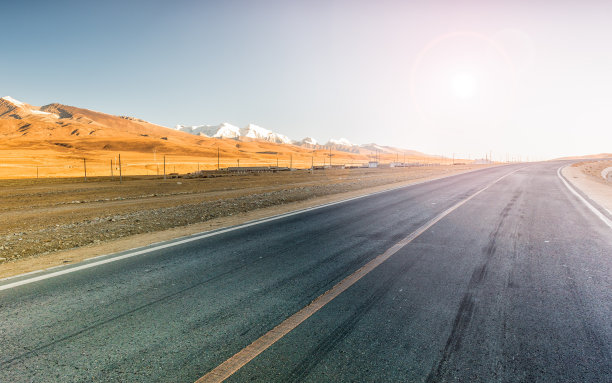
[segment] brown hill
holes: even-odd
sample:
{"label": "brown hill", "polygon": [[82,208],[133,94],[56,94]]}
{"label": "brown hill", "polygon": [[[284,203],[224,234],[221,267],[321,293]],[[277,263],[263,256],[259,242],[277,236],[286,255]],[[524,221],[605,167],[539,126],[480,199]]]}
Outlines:
{"label": "brown hill", "polygon": [[[85,164],[89,175],[110,175],[113,160],[113,174],[118,173],[118,157],[121,153],[123,174],[154,174],[163,172],[163,160],[166,155],[167,172],[190,172],[200,169],[213,169],[218,167],[275,165],[308,168],[313,163],[317,165],[329,164],[329,148],[310,148],[260,141],[243,142],[230,139],[219,139],[193,135],[153,124],[137,118],[111,115],[77,107],[54,103],[39,107],[20,102],[9,97],[0,98],[0,178],[47,176],[77,176],[83,174]],[[333,164],[360,164],[368,161],[368,154],[339,151],[332,148],[331,156]],[[428,160],[420,156],[411,155],[407,160]],[[388,161],[396,160],[394,154],[380,159]]]}
{"label": "brown hill", "polygon": [[[25,149],[32,146],[38,148],[46,146],[52,148],[59,143],[69,144],[76,150],[108,150],[149,151],[158,146],[160,151],[172,153],[187,148],[198,147],[203,139],[186,135],[179,132],[134,118],[114,116],[85,109],[54,103],[39,108],[26,104],[20,104],[1,98],[0,103],[0,136],[2,140],[2,146],[18,147]],[[58,145],[67,148],[67,145]]]}

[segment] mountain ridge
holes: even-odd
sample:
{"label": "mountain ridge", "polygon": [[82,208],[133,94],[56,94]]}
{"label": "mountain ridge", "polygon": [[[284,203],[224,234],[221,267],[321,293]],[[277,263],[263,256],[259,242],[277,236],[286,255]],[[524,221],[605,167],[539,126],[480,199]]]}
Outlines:
{"label": "mountain ridge", "polygon": [[345,138],[335,139],[331,138],[325,144],[321,144],[315,139],[309,136],[306,137],[301,140],[293,140],[283,134],[275,132],[254,124],[249,124],[244,128],[240,128],[227,122],[224,122],[218,125],[196,125],[192,126],[176,125],[174,129],[183,132],[195,135],[205,136],[210,138],[231,139],[243,141],[248,140],[259,140],[282,144],[293,145],[313,149],[330,149],[352,153],[369,155],[378,153],[395,154],[408,154],[418,156],[430,156],[414,150],[409,150],[380,145],[374,143],[366,144],[354,144]]}

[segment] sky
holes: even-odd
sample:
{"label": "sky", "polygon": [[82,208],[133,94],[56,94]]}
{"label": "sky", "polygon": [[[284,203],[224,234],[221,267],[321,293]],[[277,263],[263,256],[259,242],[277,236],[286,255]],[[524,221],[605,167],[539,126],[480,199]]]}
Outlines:
{"label": "sky", "polygon": [[373,142],[447,156],[477,158],[491,152],[494,159],[548,159],[562,156],[612,152],[612,2],[608,1],[334,1],[96,1],[0,1],[3,43],[0,52],[0,92],[36,106],[57,102],[119,115],[129,115],[165,126],[230,123],[242,127],[251,122],[298,140],[310,135],[320,141],[343,137],[360,144]]}

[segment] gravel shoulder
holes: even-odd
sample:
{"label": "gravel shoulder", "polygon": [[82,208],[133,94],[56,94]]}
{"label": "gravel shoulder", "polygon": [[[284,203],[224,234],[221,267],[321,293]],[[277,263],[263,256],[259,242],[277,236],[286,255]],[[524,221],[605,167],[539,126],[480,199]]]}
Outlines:
{"label": "gravel shoulder", "polygon": [[562,171],[563,175],[575,186],[583,192],[592,200],[608,211],[609,214],[612,215],[612,182],[604,180],[601,175],[601,171],[606,168],[612,166],[612,161],[586,161],[573,164],[564,168]]}

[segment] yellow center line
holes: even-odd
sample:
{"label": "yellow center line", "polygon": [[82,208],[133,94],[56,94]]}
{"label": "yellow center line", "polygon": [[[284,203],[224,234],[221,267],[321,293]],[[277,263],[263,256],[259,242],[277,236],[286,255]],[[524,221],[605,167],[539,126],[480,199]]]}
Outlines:
{"label": "yellow center line", "polygon": [[224,381],[256,357],[290,332],[315,313],[388,259],[402,248],[418,237],[442,219],[466,203],[498,182],[523,168],[520,168],[509,173],[492,182],[482,189],[454,205],[429,221],[406,237],[388,249],[348,276],[300,310],[286,319],[278,325],[196,381],[196,383],[215,383]]}

